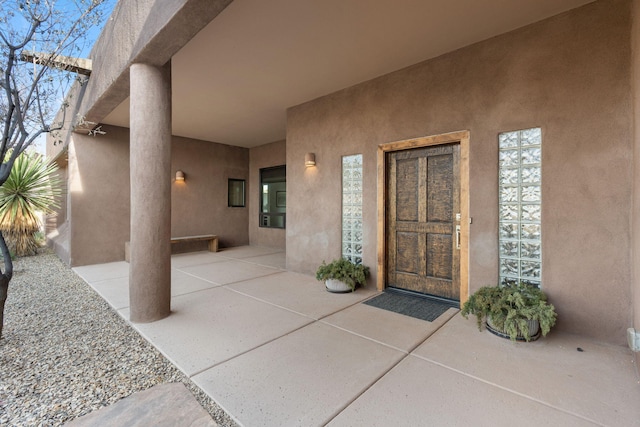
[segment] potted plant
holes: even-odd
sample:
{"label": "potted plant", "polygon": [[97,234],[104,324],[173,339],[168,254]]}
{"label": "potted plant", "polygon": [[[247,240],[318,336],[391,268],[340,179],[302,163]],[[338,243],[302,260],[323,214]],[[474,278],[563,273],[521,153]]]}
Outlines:
{"label": "potted plant", "polygon": [[344,258],[340,258],[326,265],[324,260],[317,270],[316,275],[317,280],[325,282],[326,289],[331,292],[335,292],[339,293],[355,291],[356,287],[364,285],[369,271],[368,267],[361,264],[356,264]]}
{"label": "potted plant", "polygon": [[485,321],[487,329],[498,336],[508,337],[512,340],[523,340],[528,341],[537,339],[541,333],[544,337],[555,324],[557,316],[554,306],[548,303],[545,293],[536,286],[520,282],[493,286],[486,286],[479,289],[469,297],[468,301],[464,305],[461,313],[466,319],[470,313],[476,316],[479,330]]}

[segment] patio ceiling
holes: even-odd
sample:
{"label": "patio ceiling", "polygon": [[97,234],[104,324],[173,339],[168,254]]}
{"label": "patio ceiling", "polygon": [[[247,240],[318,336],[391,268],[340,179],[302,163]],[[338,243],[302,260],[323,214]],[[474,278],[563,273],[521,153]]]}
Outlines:
{"label": "patio ceiling", "polygon": [[[546,18],[593,1],[587,0],[326,0],[318,1],[281,0],[235,0],[216,18],[172,58],[173,114],[173,131],[175,135],[238,146],[251,147],[284,139],[286,134],[286,109],[336,91]],[[129,127],[129,103],[127,99],[102,121],[107,124]]]}

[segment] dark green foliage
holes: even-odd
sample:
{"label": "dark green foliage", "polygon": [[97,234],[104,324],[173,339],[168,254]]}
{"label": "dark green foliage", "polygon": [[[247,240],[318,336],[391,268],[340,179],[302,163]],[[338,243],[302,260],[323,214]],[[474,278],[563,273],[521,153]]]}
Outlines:
{"label": "dark green foliage", "polygon": [[369,273],[369,268],[361,264],[355,264],[343,258],[332,261],[332,262],[327,265],[324,261],[317,270],[316,275],[316,279],[320,281],[325,281],[329,279],[339,280],[345,283],[354,291],[357,286],[361,286],[365,284],[366,278]]}
{"label": "dark green foliage", "polygon": [[479,330],[488,316],[496,329],[503,331],[514,341],[519,334],[529,342],[530,338],[527,320],[535,320],[539,322],[542,335],[545,336],[555,324],[557,316],[554,306],[547,302],[547,298],[543,291],[536,287],[524,283],[495,286],[486,286],[481,288],[469,297],[468,301],[464,305],[461,313],[466,319],[470,313],[476,316]]}

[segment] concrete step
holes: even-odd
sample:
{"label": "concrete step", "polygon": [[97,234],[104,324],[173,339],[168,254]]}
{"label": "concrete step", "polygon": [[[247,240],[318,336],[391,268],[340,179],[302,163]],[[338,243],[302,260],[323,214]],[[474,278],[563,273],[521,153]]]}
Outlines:
{"label": "concrete step", "polygon": [[101,427],[105,426],[116,427],[142,427],[151,426],[158,427],[162,426],[173,427],[178,426],[201,427],[216,427],[217,425],[210,416],[200,405],[188,389],[181,383],[158,384],[147,390],[136,393],[113,404],[76,419],[65,425],[71,427]]}

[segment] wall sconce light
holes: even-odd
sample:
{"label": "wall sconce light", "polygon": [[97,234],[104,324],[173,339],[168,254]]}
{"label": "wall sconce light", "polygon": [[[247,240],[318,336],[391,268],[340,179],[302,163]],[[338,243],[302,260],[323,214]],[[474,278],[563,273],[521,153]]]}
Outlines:
{"label": "wall sconce light", "polygon": [[308,167],[314,166],[316,165],[315,154],[313,153],[306,153],[305,158],[305,166]]}
{"label": "wall sconce light", "polygon": [[179,170],[177,172],[176,170],[175,181],[185,181],[185,175],[183,171]]}

